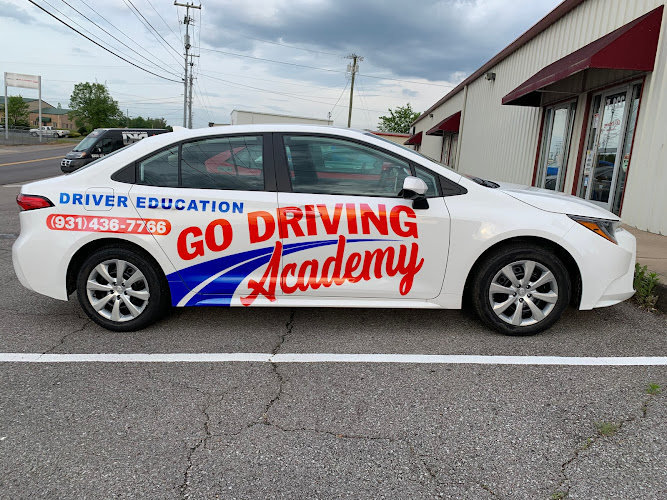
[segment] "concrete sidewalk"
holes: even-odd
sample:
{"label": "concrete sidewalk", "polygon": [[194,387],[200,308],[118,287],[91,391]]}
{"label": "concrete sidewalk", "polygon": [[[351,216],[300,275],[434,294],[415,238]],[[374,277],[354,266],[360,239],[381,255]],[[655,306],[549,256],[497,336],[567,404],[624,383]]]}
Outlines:
{"label": "concrete sidewalk", "polygon": [[626,226],[623,227],[633,234],[637,240],[637,261],[642,265],[646,265],[650,270],[660,274],[662,283],[667,285],[667,236],[651,233]]}
{"label": "concrete sidewalk", "polygon": [[637,240],[637,262],[643,266],[647,266],[648,270],[658,273],[660,277],[660,282],[657,288],[657,294],[659,297],[656,307],[664,312],[667,312],[667,236],[651,233],[626,226],[623,227],[633,234]]}

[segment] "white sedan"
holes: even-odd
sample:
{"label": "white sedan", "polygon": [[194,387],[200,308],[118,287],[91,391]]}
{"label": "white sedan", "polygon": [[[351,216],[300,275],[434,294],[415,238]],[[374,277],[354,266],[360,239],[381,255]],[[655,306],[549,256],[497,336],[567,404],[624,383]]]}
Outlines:
{"label": "white sedan", "polygon": [[574,197],[538,189],[503,185],[462,175],[405,148],[360,131],[315,126],[257,125],[179,131],[152,137],[100,159],[71,174],[25,185],[17,199],[20,209],[21,234],[13,246],[14,269],[24,287],[63,301],[76,291],[81,305],[91,319],[110,330],[131,331],[148,326],[175,306],[460,308],[466,297],[484,323],[507,335],[537,334],[555,323],[570,303],[582,310],[613,305],[632,296],[636,241],[614,214]]}

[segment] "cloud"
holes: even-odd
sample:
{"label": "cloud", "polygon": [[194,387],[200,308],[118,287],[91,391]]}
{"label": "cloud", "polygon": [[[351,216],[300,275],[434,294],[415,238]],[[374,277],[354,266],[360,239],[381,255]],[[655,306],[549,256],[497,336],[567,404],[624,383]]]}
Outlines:
{"label": "cloud", "polygon": [[[559,2],[558,0],[514,0],[510,9],[506,0],[425,0],[409,5],[403,0],[320,0],[315,2],[302,0],[259,0],[250,4],[245,0],[232,0],[226,3],[224,10],[211,7],[207,8],[208,24],[225,26],[227,31],[209,31],[203,40],[221,49],[235,47],[240,50],[249,43],[257,50],[266,51],[266,45],[246,37],[252,37],[329,52],[344,54],[355,51],[365,57],[365,65],[402,77],[455,81],[463,73],[468,75],[529,27]],[[282,59],[316,59],[313,54],[284,49]]]}
{"label": "cloud", "polygon": [[0,18],[5,18],[12,19],[18,21],[23,24],[31,24],[35,22],[35,18],[23,9],[19,8],[15,4],[0,0]]}

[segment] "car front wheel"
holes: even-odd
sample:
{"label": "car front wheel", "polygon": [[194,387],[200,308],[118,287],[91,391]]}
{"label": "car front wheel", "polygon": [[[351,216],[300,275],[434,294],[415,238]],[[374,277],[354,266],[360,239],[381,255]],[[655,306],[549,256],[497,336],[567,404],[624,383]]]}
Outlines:
{"label": "car front wheel", "polygon": [[93,321],[107,329],[115,331],[132,331],[141,329],[157,321],[169,307],[170,296],[168,288],[161,276],[161,271],[144,257],[132,249],[122,248],[104,248],[96,252],[85,261],[79,272],[77,282],[77,293],[79,301],[85,312]]}
{"label": "car front wheel", "polygon": [[568,273],[560,259],[551,251],[540,247],[523,245],[507,248],[481,262],[472,286],[473,304],[478,315],[485,323],[503,334],[517,336],[534,335],[547,329],[556,323],[570,302],[571,285]]}

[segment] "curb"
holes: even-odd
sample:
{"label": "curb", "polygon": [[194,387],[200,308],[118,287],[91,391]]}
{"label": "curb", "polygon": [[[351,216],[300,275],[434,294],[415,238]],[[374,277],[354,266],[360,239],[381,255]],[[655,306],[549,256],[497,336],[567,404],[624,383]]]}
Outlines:
{"label": "curb", "polygon": [[667,313],[667,285],[662,283],[658,283],[655,288],[654,293],[658,296],[658,300],[655,306],[656,309],[664,313]]}

